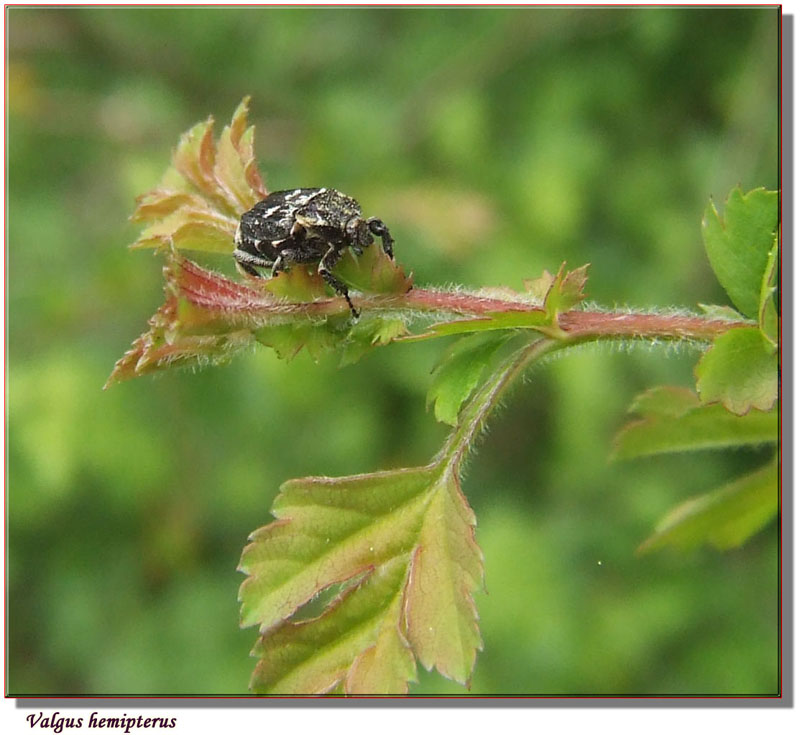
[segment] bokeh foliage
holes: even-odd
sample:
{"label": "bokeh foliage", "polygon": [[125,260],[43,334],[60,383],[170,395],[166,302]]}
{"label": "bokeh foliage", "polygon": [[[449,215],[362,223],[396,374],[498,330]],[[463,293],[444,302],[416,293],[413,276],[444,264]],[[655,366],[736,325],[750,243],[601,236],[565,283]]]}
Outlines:
{"label": "bokeh foliage", "polygon": [[[442,344],[394,345],[340,371],[334,359],[280,361],[266,348],[240,357],[228,366],[140,379],[100,392],[111,366],[162,299],[160,261],[125,249],[138,230],[126,222],[135,196],[157,183],[179,132],[211,113],[223,123],[243,96],[250,93],[257,154],[269,188],[324,185],[344,189],[393,228],[398,256],[421,284],[511,285],[559,265],[592,262],[589,297],[602,303],[664,306],[727,302],[703,255],[700,222],[710,193],[719,204],[732,186],[778,188],[778,13],[768,9],[543,10],[539,9],[12,9],[8,10],[8,333],[9,693],[242,693],[250,674],[252,631],[237,631],[238,556],[249,531],[269,521],[268,509],[281,481],[308,474],[336,475],[426,463],[446,431],[425,410],[425,396]],[[691,385],[694,355],[649,350],[615,353],[597,348],[548,364],[515,390],[471,463],[463,488],[476,512],[489,594],[477,596],[484,645],[472,683],[472,693],[767,694],[777,691],[777,532],[765,531],[739,551],[633,554],[665,510],[705,488],[718,486],[765,460],[757,450],[607,464],[612,439],[633,396],[656,383]],[[422,671],[412,693],[464,691]],[[208,258],[211,266],[231,273],[230,262]]]}

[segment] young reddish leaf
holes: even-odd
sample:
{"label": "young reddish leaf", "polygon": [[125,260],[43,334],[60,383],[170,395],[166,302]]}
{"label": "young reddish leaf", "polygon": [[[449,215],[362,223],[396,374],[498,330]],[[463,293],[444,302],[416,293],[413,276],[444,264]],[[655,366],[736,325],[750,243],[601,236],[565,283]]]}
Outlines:
{"label": "young reddish leaf", "polygon": [[765,411],[770,409],[777,399],[778,385],[778,374],[777,355],[758,327],[734,328],[717,337],[695,367],[698,394],[704,403],[719,401],[730,411],[741,415],[753,408]]}
{"label": "young reddish leaf", "polygon": [[434,405],[436,420],[456,426],[459,410],[478,384],[486,366],[498,349],[513,335],[508,332],[495,332],[488,335],[480,334],[462,339],[453,346],[435,368],[433,380],[427,396],[427,406]]}
{"label": "young reddish leaf", "polygon": [[615,438],[612,459],[628,459],[662,453],[700,450],[772,443],[777,442],[778,430],[777,411],[768,412],[752,411],[743,416],[734,415],[719,404],[701,405],[697,396],[687,389],[664,387],[649,391],[636,399],[630,411],[644,415],[642,420],[633,421],[622,428]]}
{"label": "young reddish leaf", "polygon": [[682,549],[692,548],[703,543],[708,543],[720,549],[727,549],[739,546],[774,518],[778,508],[778,478],[777,461],[773,460],[761,469],[738,479],[721,488],[687,501],[673,510],[660,522],[655,533],[640,546],[639,551],[649,551],[669,545]]}
{"label": "young reddish leaf", "polygon": [[134,243],[134,247],[157,247],[168,245],[178,248],[230,253],[234,250],[233,236],[241,214],[267,195],[253,156],[253,128],[247,128],[247,106],[249,98],[245,98],[235,112],[231,124],[225,127],[217,144],[213,138],[213,118],[197,124],[182,136],[168,169],[158,187],[138,198],[133,220],[153,222]]}
{"label": "young reddish leaf", "polygon": [[547,296],[555,284],[556,276],[552,275],[546,268],[540,277],[533,279],[524,279],[523,284],[526,292],[533,296],[536,301],[544,305]]}
{"label": "young reddish leaf", "polygon": [[164,268],[166,301],[149,321],[150,329],[133,343],[132,347],[116,364],[105,386],[172,366],[224,361],[253,341],[252,328],[263,324],[269,313],[280,311],[280,304],[272,298],[206,270],[172,252]]}
{"label": "young reddish leaf", "polygon": [[245,98],[235,112],[230,126],[225,127],[218,143],[218,150],[214,166],[214,176],[226,198],[236,212],[242,212],[251,208],[259,201],[268,195],[258,173],[253,152],[253,136],[251,127],[248,136],[244,137],[247,132],[247,109],[249,98]]}
{"label": "young reddish leaf", "polygon": [[191,186],[207,199],[215,200],[219,204],[219,193],[214,176],[215,147],[213,140],[213,132],[214,120],[210,116],[206,121],[197,124],[182,135],[172,159],[172,165]]}
{"label": "young reddish leaf", "polygon": [[[327,350],[340,349],[350,361],[377,344],[383,344],[405,331],[405,325],[396,315],[371,319],[369,341],[348,337],[352,325],[346,301],[334,296],[314,267],[295,267],[270,279],[249,278],[249,285],[239,284],[180,259],[174,251],[197,250],[230,256],[240,215],[267,195],[253,155],[254,129],[247,126],[248,98],[243,100],[215,144],[212,118],[196,125],[182,136],[169,167],[156,188],[138,198],[133,220],[149,223],[134,244],[134,248],[158,248],[167,253],[166,283],[167,301],[150,321],[150,329],[116,365],[108,384],[173,365],[226,359],[234,349],[251,342],[253,337],[289,359],[305,346],[314,359]],[[411,287],[411,278],[376,243],[357,259],[348,251],[335,272],[371,294],[406,294]]]}
{"label": "young reddish leaf", "polygon": [[[249,284],[240,283],[203,268],[170,250],[164,270],[166,302],[149,321],[150,330],[135,341],[131,349],[118,361],[106,385],[172,366],[224,361],[236,351],[256,340],[275,349],[281,357],[291,358],[305,346],[315,360],[324,352],[336,349],[347,355],[353,345],[348,336],[352,329],[368,329],[369,339],[361,345],[360,354],[400,333],[405,326],[395,318],[372,317],[353,326],[346,302],[337,296],[328,296],[324,282],[318,273],[299,267],[269,279],[250,279]],[[356,352],[349,352],[350,359],[357,357]]]}
{"label": "young reddish leaf", "polygon": [[726,204],[724,221],[712,203],[708,203],[702,225],[703,234],[707,255],[719,282],[725,289],[733,304],[746,316],[753,319],[758,318],[762,282],[778,225],[778,192],[756,189],[745,194],[737,187],[730,194]]}
{"label": "young reddish leaf", "polygon": [[185,207],[194,210],[202,211],[207,209],[204,199],[188,192],[171,189],[156,188],[136,198],[137,207],[134,214],[130,217],[131,221],[146,221],[162,219],[179,209]]}
{"label": "young reddish leaf", "polygon": [[189,250],[213,252],[229,254],[233,251],[233,237],[235,232],[236,222],[211,211],[192,208],[188,206],[181,206],[180,208],[167,215],[142,231],[139,237],[130,247],[134,249],[143,248],[159,248],[173,247],[179,250]]}

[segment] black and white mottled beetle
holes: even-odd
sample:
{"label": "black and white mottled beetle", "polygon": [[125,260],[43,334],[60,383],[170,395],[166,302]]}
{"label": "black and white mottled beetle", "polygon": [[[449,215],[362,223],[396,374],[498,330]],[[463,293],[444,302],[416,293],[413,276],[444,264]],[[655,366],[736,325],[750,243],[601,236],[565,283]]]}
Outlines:
{"label": "black and white mottled beetle", "polygon": [[239,267],[246,273],[256,276],[260,275],[256,268],[271,268],[271,274],[275,275],[296,263],[318,263],[318,272],[331,287],[346,300],[354,317],[359,316],[351,301],[346,285],[330,272],[348,246],[359,256],[365,247],[373,243],[373,235],[381,236],[384,251],[393,258],[393,240],[386,225],[377,218],[364,219],[358,202],[336,190],[325,188],[302,188],[274,192],[243,214],[235,234],[235,249],[233,255]]}

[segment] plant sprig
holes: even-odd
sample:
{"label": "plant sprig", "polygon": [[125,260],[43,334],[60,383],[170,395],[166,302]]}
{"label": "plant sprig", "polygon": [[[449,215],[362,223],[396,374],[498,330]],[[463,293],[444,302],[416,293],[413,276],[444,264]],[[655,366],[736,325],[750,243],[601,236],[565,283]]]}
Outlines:
{"label": "plant sprig", "polygon": [[[165,302],[149,321],[149,328],[117,363],[106,385],[174,366],[223,361],[245,346],[260,343],[288,360],[304,348],[315,358],[327,352],[338,353],[344,365],[388,343],[457,337],[436,368],[428,397],[437,419],[454,428],[428,465],[337,478],[309,477],[285,482],[272,508],[275,520],[252,534],[239,568],[248,576],[241,587],[242,625],[258,625],[257,664],[250,686],[257,693],[389,694],[406,692],[419,664],[468,685],[481,642],[474,596],[483,584],[483,558],[475,538],[476,518],[459,486],[464,460],[505,390],[527,367],[547,354],[592,342],[641,340],[688,343],[706,348],[696,367],[696,389],[659,387],[638,397],[631,410],[640,415],[621,430],[614,445],[616,460],[667,452],[777,444],[779,314],[776,302],[778,251],[778,194],[760,189],[747,193],[732,191],[724,219],[710,203],[702,228],[709,261],[735,307],[702,306],[702,313],[604,310],[584,308],[588,264],[569,271],[563,263],[556,272],[523,282],[523,289],[442,290],[414,287],[402,267],[374,246],[358,257],[348,252],[337,267],[337,276],[359,291],[351,296],[362,316],[354,322],[345,301],[331,296],[319,274],[299,265],[270,279],[247,278],[243,283],[198,265],[186,253],[231,254],[238,216],[268,194],[255,162],[245,98],[215,143],[211,119],[185,133],[159,186],[139,198],[134,220],[148,223],[133,248],[156,248],[165,254]],[[778,507],[776,458],[757,471],[689,501],[669,514],[641,549],[709,543],[725,549],[742,543],[773,517]],[[324,601],[322,613],[309,617],[310,603]]]}

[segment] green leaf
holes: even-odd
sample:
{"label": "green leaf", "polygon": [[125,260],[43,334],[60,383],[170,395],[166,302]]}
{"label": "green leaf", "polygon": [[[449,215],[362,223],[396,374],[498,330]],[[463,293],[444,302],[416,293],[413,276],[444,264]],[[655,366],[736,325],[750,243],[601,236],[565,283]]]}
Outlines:
{"label": "green leaf", "polygon": [[264,327],[253,332],[255,339],[261,344],[272,348],[280,359],[292,360],[304,347],[314,361],[318,361],[322,355],[336,348],[336,339],[324,322],[317,324],[303,321],[298,323],[280,324]]}
{"label": "green leaf", "polygon": [[243,552],[240,568],[250,575],[241,587],[242,625],[259,623],[264,631],[295,613],[302,605],[332,584],[349,580],[400,555],[409,554],[419,531],[435,480],[435,471],[431,468],[416,468],[340,478],[311,477],[285,482],[273,507],[276,521],[252,534],[251,543]]}
{"label": "green leaf", "polygon": [[507,330],[523,328],[542,330],[549,329],[549,323],[546,318],[544,311],[536,309],[528,311],[514,311],[491,313],[480,317],[454,320],[434,323],[423,333],[403,337],[400,341],[419,341],[427,339],[453,335],[496,330]]}
{"label": "green leaf", "polygon": [[477,385],[486,366],[498,349],[508,340],[511,335],[501,332],[487,335],[479,334],[464,338],[455,344],[435,368],[433,380],[427,396],[427,406],[434,405],[436,420],[455,426],[461,406],[469,397]]}
{"label": "green leaf", "polygon": [[[347,650],[356,667],[344,687],[357,686],[361,693],[378,693],[387,682],[396,683],[411,672],[403,643],[408,638],[422,664],[464,683],[469,675],[479,641],[472,597],[482,578],[482,559],[474,540],[474,517],[458,487],[458,480],[447,460],[424,467],[340,478],[306,478],[285,483],[272,511],[278,520],[254,533],[242,556],[240,569],[250,575],[241,587],[242,625],[259,624],[262,632],[262,649],[269,661],[262,666],[271,672],[264,685],[266,692],[275,680],[288,688],[291,666],[272,651],[281,650],[290,629],[297,625],[321,646],[338,651]],[[302,606],[330,585],[357,579],[359,588],[339,599],[318,619],[299,624],[288,621]],[[350,607],[341,612],[342,601],[366,597],[368,602],[353,605],[375,625],[357,621],[359,634],[355,636]],[[381,594],[359,595],[365,572],[370,580],[391,577],[392,585],[381,583]],[[377,661],[369,651],[374,647],[393,651],[397,662]],[[349,669],[325,665],[331,687]],[[430,605],[431,596],[448,601],[446,609]],[[437,631],[437,646],[423,634],[423,630]],[[322,689],[300,689],[293,692],[314,693]],[[431,577],[436,579],[437,591],[430,590]],[[397,631],[399,639],[392,641],[391,630]],[[387,570],[402,570],[391,576]],[[376,614],[376,605],[386,612]]]}
{"label": "green leaf", "polygon": [[299,622],[283,621],[260,638],[252,654],[260,657],[249,685],[255,693],[270,694],[326,693],[343,684],[346,693],[386,694],[406,692],[408,681],[417,678],[413,655],[397,624],[402,615],[403,589],[408,569],[408,559],[400,555],[375,569],[371,569],[358,582],[341,593],[319,617]]}
{"label": "green leaf", "polygon": [[735,415],[719,404],[701,405],[695,393],[687,389],[663,387],[649,391],[636,399],[630,410],[645,416],[640,420],[634,421],[622,428],[615,438],[612,455],[613,459],[626,459],[670,452],[725,448],[748,445],[757,445],[778,442],[778,410],[768,412],[752,411],[742,416]]}
{"label": "green leaf", "polygon": [[348,671],[343,691],[353,694],[366,694],[375,693],[384,694],[407,693],[407,682],[417,680],[415,658],[410,645],[398,626],[397,621],[402,619],[401,605],[403,601],[402,595],[396,595],[393,602],[393,607],[389,608],[381,621],[375,644],[365,649],[355,657]]}
{"label": "green leaf", "polygon": [[[403,692],[416,671],[410,653],[424,666],[462,683],[468,683],[481,642],[473,596],[483,581],[483,558],[475,540],[476,519],[460,489],[459,469],[465,455],[506,385],[530,363],[555,347],[555,342],[538,338],[504,359],[461,412],[459,422],[434,460],[427,466],[339,478],[309,477],[285,483],[273,506],[274,522],[253,533],[239,566],[248,576],[240,588],[242,626],[259,624],[261,639],[255,654],[261,657],[254,680],[257,691],[307,694],[328,692],[361,693]],[[307,603],[339,583],[346,588],[316,619],[299,620]]]}
{"label": "green leaf", "polygon": [[372,349],[379,345],[384,345],[408,333],[404,319],[398,318],[370,317],[363,315],[352,327],[342,347],[341,365],[347,365],[355,362]]}
{"label": "green leaf", "polygon": [[374,244],[365,248],[362,255],[357,256],[350,250],[346,251],[335,269],[336,274],[348,284],[366,293],[385,294],[405,294],[412,288],[412,276],[406,276],[400,264],[385,253],[379,245]]}
{"label": "green leaf", "polygon": [[730,411],[737,414],[743,414],[753,408],[765,411],[770,409],[777,399],[778,385],[778,373],[777,354],[757,326],[732,329],[716,338],[711,346],[701,358],[695,369],[698,392],[703,403],[719,401]]}
{"label": "green leaf", "polygon": [[778,240],[776,236],[775,244],[769,254],[766,268],[764,272],[760,296],[759,315],[759,325],[763,335],[777,349],[778,329],[778,316],[774,297],[777,289],[776,285],[778,262]]}
{"label": "green leaf", "polygon": [[542,302],[549,322],[554,322],[558,314],[570,310],[586,297],[583,290],[588,279],[587,274],[589,263],[565,274],[566,263],[562,263],[556,275],[551,275],[546,269],[540,278],[525,282],[526,290]]}
{"label": "green leaf", "polygon": [[702,312],[711,319],[718,320],[738,322],[742,322],[742,315],[737,311],[731,307],[726,305],[711,305],[700,303],[698,305]]}
{"label": "green leaf", "polygon": [[670,512],[659,524],[655,533],[640,546],[640,551],[649,551],[669,545],[682,549],[689,549],[706,542],[720,549],[737,548],[770,521],[776,515],[778,507],[778,468],[776,460],[771,460],[767,465],[716,490],[687,501]]}
{"label": "green leaf", "polygon": [[659,386],[644,392],[636,397],[629,409],[629,413],[637,413],[643,416],[652,417],[681,417],[691,410],[701,405],[698,396],[691,389],[673,386]]}
{"label": "green leaf", "polygon": [[778,224],[778,193],[760,188],[745,194],[737,187],[730,194],[726,204],[724,222],[712,201],[708,203],[702,225],[703,235],[707,254],[712,267],[720,283],[725,289],[733,304],[745,315],[753,319],[758,319],[761,298],[762,282]]}
{"label": "green leaf", "polygon": [[442,674],[461,683],[468,682],[478,650],[483,649],[477,622],[478,616],[472,595],[483,583],[483,557],[474,537],[475,517],[460,489],[455,471],[451,468],[438,478],[438,490],[432,498],[413,552],[409,583],[406,592],[406,614],[409,640],[421,664],[430,671],[434,666]]}

